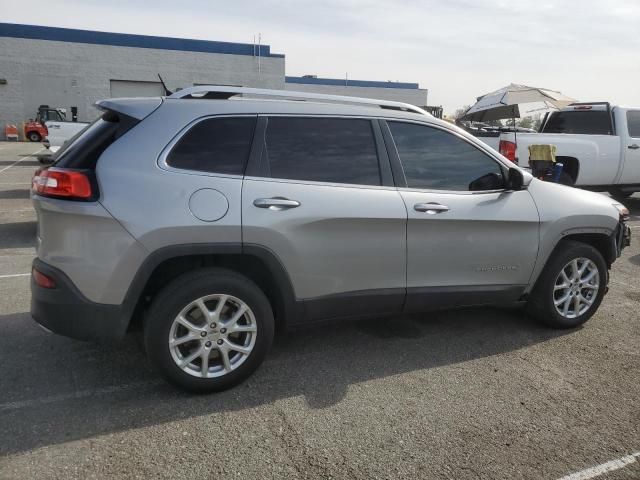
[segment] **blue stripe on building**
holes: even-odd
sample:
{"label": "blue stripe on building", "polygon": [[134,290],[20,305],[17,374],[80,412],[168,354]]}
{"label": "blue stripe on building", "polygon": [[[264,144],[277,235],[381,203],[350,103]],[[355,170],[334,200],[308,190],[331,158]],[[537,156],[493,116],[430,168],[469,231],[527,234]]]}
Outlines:
{"label": "blue stripe on building", "polygon": [[[104,32],[52,27],[4,23],[0,23],[0,37],[9,37],[103,45],[142,48],[224,54],[253,56],[258,54],[258,45],[249,44],[200,40]],[[283,54],[270,53],[270,45],[260,45],[260,56],[284,58]]]}
{"label": "blue stripe on building", "polygon": [[305,77],[285,76],[285,82],[288,83],[297,84],[320,85],[359,87],[394,88],[405,89],[419,89],[419,83],[395,82],[375,81],[327,78]]}

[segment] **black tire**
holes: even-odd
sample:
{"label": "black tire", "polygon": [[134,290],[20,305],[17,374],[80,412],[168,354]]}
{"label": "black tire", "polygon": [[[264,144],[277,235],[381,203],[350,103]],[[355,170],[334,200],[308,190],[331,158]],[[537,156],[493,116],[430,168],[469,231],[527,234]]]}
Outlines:
{"label": "black tire", "polygon": [[37,132],[31,131],[33,132],[29,132],[27,136],[30,142],[40,142],[42,138],[40,134]]}
{"label": "black tire", "polygon": [[[217,268],[204,268],[183,275],[172,281],[156,295],[145,318],[144,331],[144,342],[147,355],[155,369],[170,383],[185,390],[201,393],[225,390],[241,382],[251,375],[264,360],[272,344],[274,333],[274,319],[271,306],[267,298],[260,288],[247,278],[233,271]],[[173,321],[183,308],[198,298],[212,294],[220,294],[231,295],[243,301],[253,312],[257,326],[255,344],[245,360],[235,369],[219,377],[211,378],[200,378],[185,372],[174,362],[168,342]]]}
{"label": "black tire", "polygon": [[[608,276],[607,266],[603,257],[597,249],[587,244],[574,241],[563,241],[550,257],[531,294],[527,303],[527,311],[536,319],[553,328],[574,328],[583,324],[596,312],[606,292]],[[583,313],[573,318],[567,318],[558,312],[554,303],[554,289],[556,280],[565,266],[574,259],[586,258],[592,261],[597,268],[599,277],[599,288],[593,299],[591,306]]]}
{"label": "black tire", "polygon": [[610,195],[615,199],[621,201],[623,201],[630,197],[635,192],[623,191],[619,189],[613,189],[609,191]]}
{"label": "black tire", "polygon": [[573,187],[575,183],[573,177],[568,173],[564,171],[562,171],[558,183],[563,184],[561,185],[571,186]]}

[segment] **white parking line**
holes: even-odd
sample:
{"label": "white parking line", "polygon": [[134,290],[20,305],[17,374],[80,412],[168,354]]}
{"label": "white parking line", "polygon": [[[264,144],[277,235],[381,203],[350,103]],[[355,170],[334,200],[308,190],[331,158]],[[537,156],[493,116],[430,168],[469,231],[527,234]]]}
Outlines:
{"label": "white parking line", "polygon": [[636,462],[638,457],[640,457],[640,452],[636,452],[629,455],[592,467],[564,476],[560,480],[587,480],[595,478],[602,475],[625,467]]}
{"label": "white parking line", "polygon": [[135,383],[119,385],[89,390],[81,390],[73,392],[32,399],[4,403],[0,404],[0,412],[44,405],[57,402],[96,396],[100,396],[132,389],[138,389],[162,384],[159,382],[138,382]]}
{"label": "white parking line", "polygon": [[24,157],[22,158],[10,165],[0,170],[0,174],[1,173],[18,164],[27,158],[30,158],[28,157]]}
{"label": "white parking line", "polygon": [[32,273],[23,273],[19,274],[16,274],[0,275],[0,279],[7,278],[23,277],[32,275],[30,274]]}
{"label": "white parking line", "polygon": [[0,170],[0,174],[1,173],[5,171],[18,164],[26,159],[34,157],[45,149],[44,148],[32,154],[24,156],[12,164]]}

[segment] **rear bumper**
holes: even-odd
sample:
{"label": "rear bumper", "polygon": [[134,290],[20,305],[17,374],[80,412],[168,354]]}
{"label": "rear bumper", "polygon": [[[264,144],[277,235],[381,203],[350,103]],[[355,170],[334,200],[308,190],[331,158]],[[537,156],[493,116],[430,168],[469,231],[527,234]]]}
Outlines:
{"label": "rear bumper", "polygon": [[69,278],[60,270],[47,264],[36,258],[33,263],[33,267],[54,280],[56,284],[56,288],[44,288],[35,283],[32,276],[31,283],[31,314],[34,320],[47,329],[55,333],[77,339],[104,342],[111,342],[116,341],[123,337],[127,328],[128,320],[121,305],[112,305],[96,303],[86,299]]}

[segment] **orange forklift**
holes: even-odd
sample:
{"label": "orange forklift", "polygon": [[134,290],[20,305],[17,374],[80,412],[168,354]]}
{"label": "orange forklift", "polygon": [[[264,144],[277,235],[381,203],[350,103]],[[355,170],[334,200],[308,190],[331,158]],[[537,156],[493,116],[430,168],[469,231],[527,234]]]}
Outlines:
{"label": "orange forklift", "polygon": [[40,142],[49,134],[45,123],[47,121],[66,121],[66,108],[53,108],[46,105],[40,105],[35,119],[29,119],[29,121],[25,123],[24,130],[25,137],[32,142]]}

